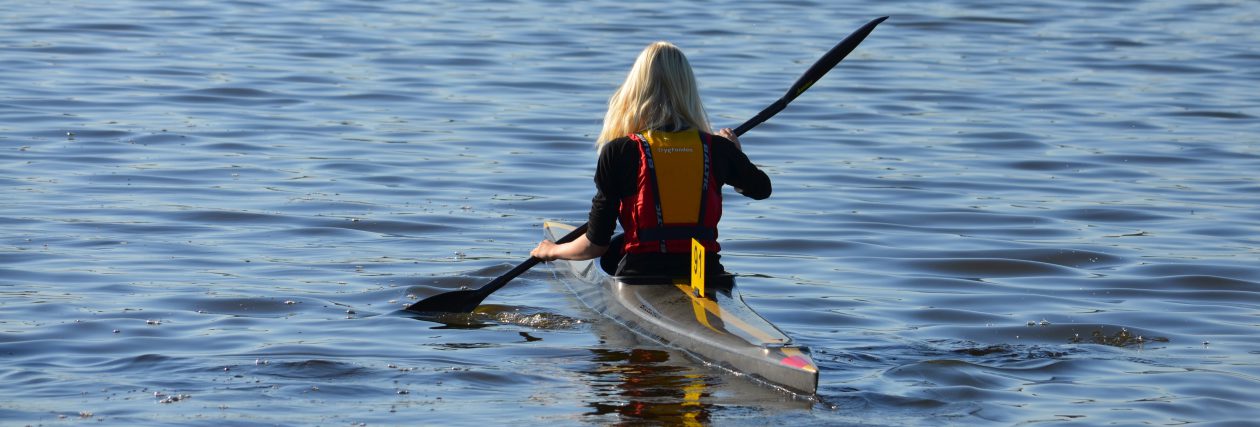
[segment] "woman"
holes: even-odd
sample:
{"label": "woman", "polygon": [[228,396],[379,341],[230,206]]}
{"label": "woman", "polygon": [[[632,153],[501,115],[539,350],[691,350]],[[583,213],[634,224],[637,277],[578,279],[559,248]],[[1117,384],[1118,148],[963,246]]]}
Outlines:
{"label": "woman", "polygon": [[[545,261],[593,259],[605,254],[612,245],[616,255],[624,254],[615,273],[619,275],[688,275],[690,268],[691,238],[699,240],[706,250],[706,274],[724,273],[718,257],[717,228],[722,206],[721,186],[728,183],[744,196],[759,200],[769,197],[771,190],[770,178],[743,154],[738,138],[730,129],[722,129],[718,135],[712,135],[691,67],[680,49],[668,42],[655,42],[641,52],[624,82],[610,99],[602,130],[597,140],[600,152],[595,177],[597,193],[592,200],[588,232],[565,245],[543,240],[530,254]],[[624,231],[624,241],[613,242],[613,233],[618,220]]]}

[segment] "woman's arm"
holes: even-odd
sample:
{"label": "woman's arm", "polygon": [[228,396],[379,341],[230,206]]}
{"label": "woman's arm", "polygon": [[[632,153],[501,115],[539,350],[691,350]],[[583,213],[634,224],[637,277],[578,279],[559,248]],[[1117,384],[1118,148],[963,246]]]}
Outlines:
{"label": "woman's arm", "polygon": [[[718,133],[721,137],[731,141],[735,150],[728,151],[729,156],[721,156],[722,158],[729,159],[722,178],[740,194],[756,200],[761,200],[769,197],[772,191],[772,187],[768,175],[754,165],[742,151],[738,138],[730,129],[723,129]],[[719,150],[715,148],[715,153]]]}
{"label": "woman's arm", "polygon": [[538,258],[544,261],[551,261],[559,259],[566,260],[584,260],[597,258],[604,254],[607,250],[609,246],[601,246],[593,244],[584,234],[571,242],[563,244],[557,244],[548,240],[541,241],[536,248],[531,251],[531,256]]}

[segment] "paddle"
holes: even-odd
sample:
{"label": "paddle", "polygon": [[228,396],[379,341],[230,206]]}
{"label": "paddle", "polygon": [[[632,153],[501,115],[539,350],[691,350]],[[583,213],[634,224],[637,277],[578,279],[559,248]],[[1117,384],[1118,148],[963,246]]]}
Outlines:
{"label": "paddle", "polygon": [[[791,102],[833,68],[862,42],[877,25],[889,17],[885,16],[872,20],[855,31],[836,45],[801,75],[782,97],[734,130],[735,135],[740,136],[780,112]],[[433,296],[408,306],[405,310],[415,312],[471,312],[488,296],[504,286],[510,281],[542,261],[531,256],[529,259],[479,289],[453,291]],[[558,244],[570,242],[586,232],[589,224],[583,224],[556,242]]]}
{"label": "paddle", "polygon": [[[492,293],[503,287],[510,281],[542,261],[538,257],[531,257],[508,272],[498,277],[479,289],[473,290],[462,290],[443,293],[430,297],[408,306],[405,310],[415,312],[460,312],[465,313],[472,312],[486,298]],[[572,241],[586,232],[589,224],[583,224],[560,239],[557,244],[566,243]]]}
{"label": "paddle", "polygon": [[861,43],[877,25],[889,17],[885,16],[873,20],[862,26],[836,45],[810,67],[789,89],[782,97],[734,130],[736,136],[741,136],[749,130],[772,117],[781,111],[793,100],[810,87],[833,68]]}

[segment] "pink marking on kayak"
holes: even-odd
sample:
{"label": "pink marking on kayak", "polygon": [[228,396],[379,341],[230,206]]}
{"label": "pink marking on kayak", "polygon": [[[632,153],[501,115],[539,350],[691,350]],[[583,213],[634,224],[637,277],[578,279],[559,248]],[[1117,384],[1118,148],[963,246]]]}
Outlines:
{"label": "pink marking on kayak", "polygon": [[807,359],[801,356],[797,355],[783,358],[780,362],[781,364],[789,366],[800,369],[806,369],[812,367],[812,363]]}

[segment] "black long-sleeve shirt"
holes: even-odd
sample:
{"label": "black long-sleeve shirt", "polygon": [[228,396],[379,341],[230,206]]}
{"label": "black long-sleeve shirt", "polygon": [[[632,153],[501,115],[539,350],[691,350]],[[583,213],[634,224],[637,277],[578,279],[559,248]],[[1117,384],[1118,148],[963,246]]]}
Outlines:
{"label": "black long-sleeve shirt", "polygon": [[[626,136],[606,143],[600,153],[594,179],[597,192],[592,200],[587,237],[594,244],[608,247],[617,223],[621,200],[625,197],[636,193],[640,158],[638,144]],[[730,140],[714,134],[711,139],[711,168],[719,187],[723,185],[730,185],[743,195],[758,200],[769,197],[772,190],[769,177],[752,163]]]}

